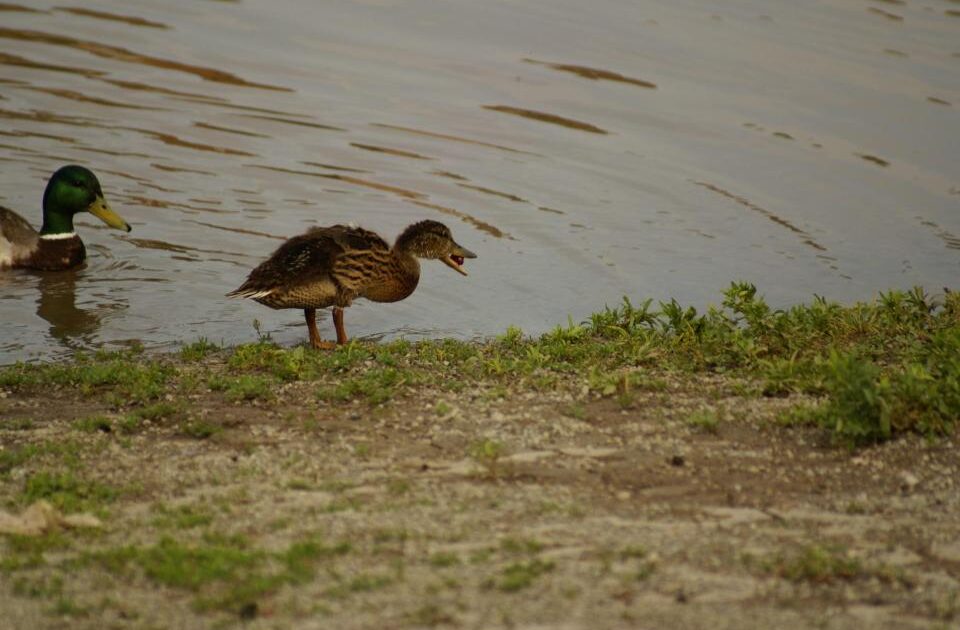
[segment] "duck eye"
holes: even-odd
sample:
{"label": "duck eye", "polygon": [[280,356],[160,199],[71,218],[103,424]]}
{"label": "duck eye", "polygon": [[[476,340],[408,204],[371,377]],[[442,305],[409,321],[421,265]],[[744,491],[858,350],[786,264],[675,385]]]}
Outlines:
{"label": "duck eye", "polygon": [[82,187],[83,184],[81,180],[74,180],[73,185],[77,187]]}

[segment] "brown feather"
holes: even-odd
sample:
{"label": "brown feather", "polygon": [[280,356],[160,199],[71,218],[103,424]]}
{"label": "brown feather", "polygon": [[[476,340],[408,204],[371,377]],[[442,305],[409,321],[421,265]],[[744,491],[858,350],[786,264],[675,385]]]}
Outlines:
{"label": "brown feather", "polygon": [[316,332],[315,309],[333,306],[338,343],[345,343],[346,337],[342,324],[342,308],[350,305],[354,299],[361,297],[378,302],[395,302],[408,297],[417,287],[420,274],[418,257],[437,258],[458,269],[464,258],[476,256],[454,242],[448,228],[435,221],[423,221],[406,228],[392,248],[376,233],[357,227],[339,225],[312,229],[287,241],[274,251],[269,258],[253,270],[243,284],[226,296],[249,298],[272,308],[304,308],[311,344],[317,348],[327,347]]}
{"label": "brown feather", "polygon": [[[58,270],[65,269],[78,265],[85,259],[86,251],[81,239],[75,234],[69,238],[55,239],[42,239],[37,232],[25,219],[15,212],[4,207],[0,207],[0,268],[26,268],[40,270]],[[9,261],[4,260],[9,255]]]}

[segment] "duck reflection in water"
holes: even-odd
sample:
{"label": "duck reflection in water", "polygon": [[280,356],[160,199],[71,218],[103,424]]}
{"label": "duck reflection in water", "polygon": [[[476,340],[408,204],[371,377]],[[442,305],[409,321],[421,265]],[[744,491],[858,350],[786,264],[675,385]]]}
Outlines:
{"label": "duck reflection in water", "polygon": [[76,284],[83,276],[74,270],[62,271],[34,272],[38,278],[37,315],[50,324],[50,335],[66,347],[74,349],[90,345],[96,336],[103,322],[111,313],[128,307],[125,300],[112,299],[111,303],[99,304],[88,298],[88,302],[93,303],[92,308],[81,308],[77,303]]}

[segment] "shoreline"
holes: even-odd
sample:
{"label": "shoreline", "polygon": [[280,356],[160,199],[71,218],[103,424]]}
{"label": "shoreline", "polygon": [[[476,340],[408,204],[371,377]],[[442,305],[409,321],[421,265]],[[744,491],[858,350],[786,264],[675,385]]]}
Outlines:
{"label": "shoreline", "polygon": [[729,288],[722,312],[694,313],[677,305],[622,305],[532,339],[513,328],[492,341],[353,342],[330,353],[260,342],[223,349],[202,340],[160,357],[127,351],[50,364],[0,367],[0,529],[33,511],[35,531],[0,534],[0,604],[15,627],[317,627],[632,627],[939,628],[960,619],[960,439],[937,410],[956,411],[953,340],[960,340],[957,301],[933,305],[919,293],[890,292],[869,305],[843,307],[816,302],[781,313],[767,308],[748,284]]}

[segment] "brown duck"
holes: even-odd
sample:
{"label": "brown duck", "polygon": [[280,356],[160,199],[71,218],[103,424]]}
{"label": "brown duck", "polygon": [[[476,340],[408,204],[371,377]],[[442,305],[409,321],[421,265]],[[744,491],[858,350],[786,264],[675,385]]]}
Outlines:
{"label": "brown duck", "polygon": [[130,226],[110,208],[104,198],[99,181],[91,171],[81,166],[69,165],[57,170],[49,179],[43,197],[43,224],[39,233],[22,217],[10,209],[0,207],[0,270],[8,268],[26,268],[40,270],[63,270],[79,265],[85,259],[86,251],[83,243],[74,230],[73,220],[75,215],[81,212],[89,212],[111,227],[130,232]]}
{"label": "brown duck", "polygon": [[354,299],[364,298],[377,302],[394,302],[406,298],[416,289],[420,275],[419,258],[439,260],[461,274],[467,275],[463,268],[464,259],[477,256],[455,242],[448,227],[436,221],[424,220],[406,227],[391,248],[377,233],[357,227],[340,225],[310,229],[307,233],[288,239],[268,259],[253,270],[242,285],[226,296],[249,298],[272,308],[303,308],[312,348],[330,349],[336,346],[333,342],[321,340],[316,323],[316,309],[331,307],[339,345],[346,343],[347,337],[343,322],[343,308],[349,307]]}

